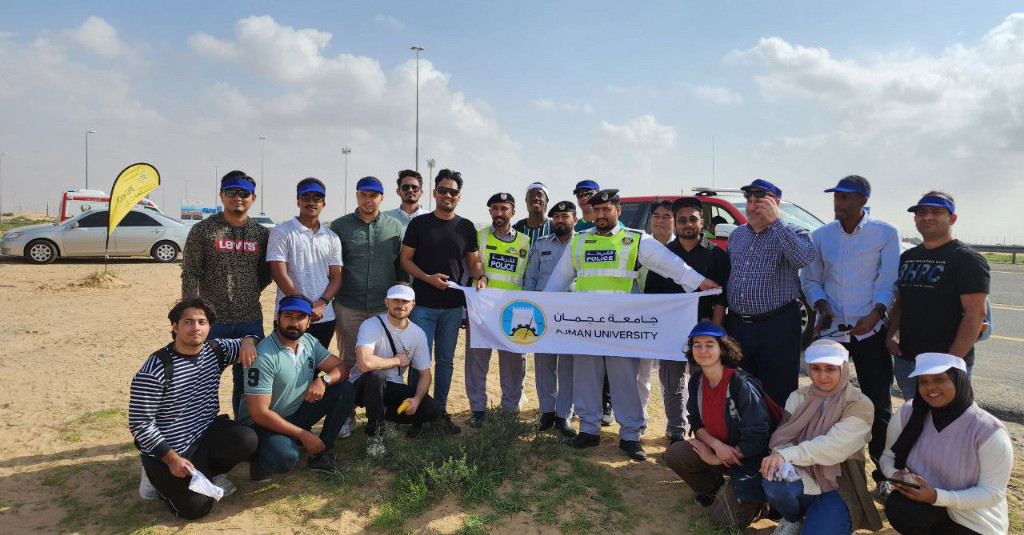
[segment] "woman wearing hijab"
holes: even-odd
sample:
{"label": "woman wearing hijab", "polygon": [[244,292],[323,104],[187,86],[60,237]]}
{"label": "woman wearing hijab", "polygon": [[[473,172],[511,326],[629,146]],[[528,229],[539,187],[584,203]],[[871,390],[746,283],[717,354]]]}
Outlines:
{"label": "woman wearing hijab", "polygon": [[762,483],[769,502],[783,517],[773,535],[820,534],[848,535],[855,529],[881,530],[881,520],[866,487],[864,450],[869,438],[874,415],[873,402],[849,383],[849,353],[841,344],[828,340],[818,340],[805,350],[806,368],[813,384],[795,391],[788,397],[785,407],[786,413],[791,414],[773,434],[769,443],[772,453],[763,460],[761,466]]}
{"label": "woman wearing hijab", "polygon": [[664,454],[664,460],[697,495],[694,501],[705,507],[711,507],[711,518],[714,524],[732,529],[743,529],[756,519],[764,509],[765,499],[758,471],[767,449],[772,421],[756,378],[737,368],[742,356],[738,343],[727,335],[722,328],[711,322],[701,322],[691,331],[686,355],[692,371],[687,405],[688,421],[696,438],[671,444]]}
{"label": "woman wearing hijab", "polygon": [[889,424],[886,449],[880,462],[883,473],[889,478],[896,492],[890,494],[885,505],[885,512],[893,528],[903,535],[932,534],[963,534],[1002,535],[1009,531],[1006,491],[1013,465],[1013,452],[1010,438],[1002,423],[975,403],[964,360],[952,355],[940,353],[922,353],[917,356],[915,369],[909,376],[917,378],[917,390],[912,402],[905,404]]}

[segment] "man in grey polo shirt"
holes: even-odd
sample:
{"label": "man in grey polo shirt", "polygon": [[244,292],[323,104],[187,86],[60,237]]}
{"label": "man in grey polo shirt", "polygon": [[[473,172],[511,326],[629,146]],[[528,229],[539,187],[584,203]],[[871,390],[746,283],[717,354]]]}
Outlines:
{"label": "man in grey polo shirt", "polygon": [[407,169],[399,172],[396,191],[401,201],[399,207],[384,213],[399,220],[403,231],[412,219],[423,214],[431,212],[419,203],[423,192],[422,187],[423,183],[422,176],[416,171]]}
{"label": "man in grey polo shirt", "polygon": [[[559,354],[535,353],[535,378],[541,413],[539,428],[542,432],[553,427],[567,437],[575,437],[577,433],[570,423],[573,405],[573,360],[571,354]],[[554,205],[547,214],[552,233],[541,237],[533,243],[526,270],[524,285],[523,289],[529,291],[542,291],[564,250],[572,238],[577,220],[575,204],[570,201],[562,201]]]}

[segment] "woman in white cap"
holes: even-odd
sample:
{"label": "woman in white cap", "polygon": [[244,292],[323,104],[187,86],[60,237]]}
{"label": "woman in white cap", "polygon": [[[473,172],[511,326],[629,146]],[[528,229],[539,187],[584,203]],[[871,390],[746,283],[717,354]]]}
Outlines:
{"label": "woman in white cap", "polygon": [[905,404],[889,424],[886,449],[880,461],[882,470],[896,491],[890,494],[885,505],[885,512],[894,529],[903,534],[1007,534],[1009,529],[1006,491],[1013,465],[1013,451],[1010,437],[1000,421],[975,403],[964,359],[944,353],[922,353],[917,356],[914,371],[909,375],[917,379],[917,390],[912,401]]}
{"label": "woman in white cap", "polygon": [[774,535],[794,535],[799,533],[847,535],[856,529],[878,530],[882,528],[881,520],[867,489],[864,449],[869,439],[874,413],[872,401],[849,383],[849,352],[840,344],[830,340],[818,340],[805,350],[806,370],[813,384],[790,393],[785,405],[787,416],[781,426],[773,433],[769,443],[772,453],[763,459],[761,466],[762,484],[769,502],[782,516]]}

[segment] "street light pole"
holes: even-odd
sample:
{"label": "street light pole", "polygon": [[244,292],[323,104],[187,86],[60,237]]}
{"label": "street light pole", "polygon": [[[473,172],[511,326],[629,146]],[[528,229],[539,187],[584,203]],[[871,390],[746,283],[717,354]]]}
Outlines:
{"label": "street light pole", "polygon": [[2,170],[3,156],[8,154],[5,152],[0,152],[0,224],[4,223],[3,222],[3,204],[2,202],[3,198],[2,194],[3,182],[2,177],[3,179]]}
{"label": "street light pole", "polygon": [[421,51],[426,50],[422,47],[413,45],[410,49],[416,52],[416,110],[415,143],[415,169],[418,173],[419,153],[419,72],[419,55]]}
{"label": "street light pole", "polygon": [[259,136],[258,138],[261,142],[261,175],[260,186],[261,190],[260,193],[261,209],[260,214],[261,216],[265,215],[264,206],[264,192],[265,178],[264,173],[265,151],[265,146],[266,136]]}
{"label": "street light pole", "polygon": [[215,211],[218,205],[220,188],[219,185],[219,166],[215,165],[215,192],[214,201],[212,207]]}
{"label": "street light pole", "polygon": [[88,163],[89,157],[89,135],[97,133],[95,130],[88,130],[85,135],[85,189],[89,189],[89,167]]}
{"label": "street light pole", "polygon": [[[427,160],[428,170],[427,185],[432,184],[433,178],[433,169],[435,166],[435,159],[432,158]],[[433,197],[432,193],[432,188],[427,188],[431,190],[428,196],[428,208],[433,211],[432,204]]]}
{"label": "street light pole", "polygon": [[344,167],[345,171],[344,178],[345,182],[344,185],[344,193],[342,211],[342,215],[347,214],[347,197],[349,188],[348,187],[348,164],[349,154],[351,154],[352,150],[351,148],[346,146],[341,149],[341,151],[344,157]]}

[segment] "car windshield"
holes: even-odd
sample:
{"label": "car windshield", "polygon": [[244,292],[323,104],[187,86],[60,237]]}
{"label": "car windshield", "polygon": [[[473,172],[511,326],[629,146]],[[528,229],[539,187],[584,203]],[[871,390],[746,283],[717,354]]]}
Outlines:
{"label": "car windshield", "polygon": [[[812,232],[825,224],[812,214],[792,203],[785,201],[781,201],[780,207],[784,221],[795,225]],[[739,211],[745,211],[746,202],[742,200],[732,202]]]}

